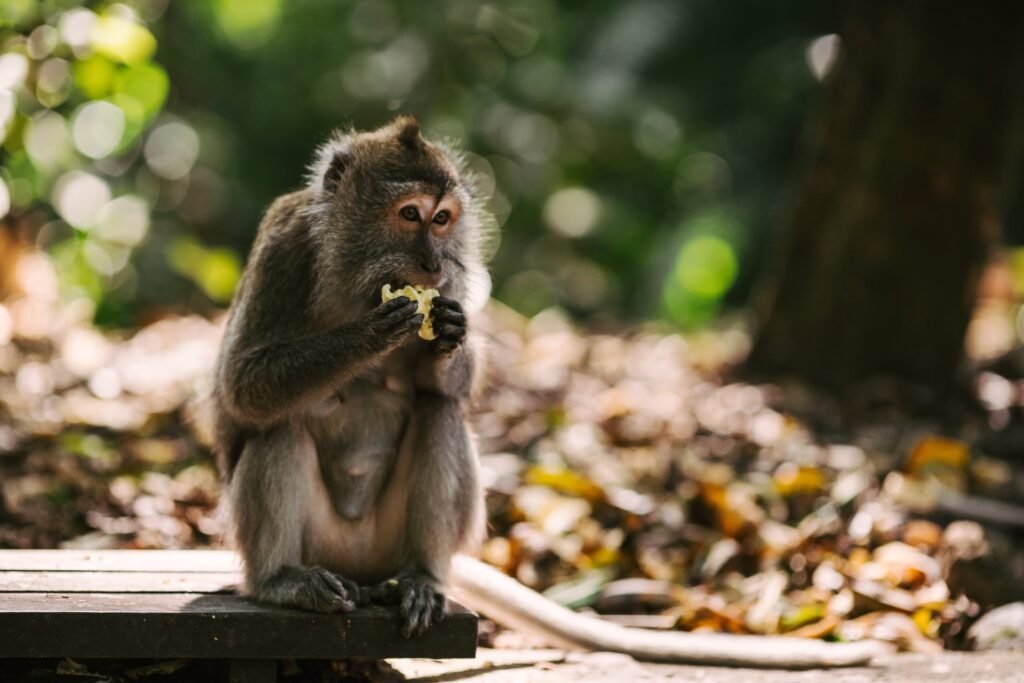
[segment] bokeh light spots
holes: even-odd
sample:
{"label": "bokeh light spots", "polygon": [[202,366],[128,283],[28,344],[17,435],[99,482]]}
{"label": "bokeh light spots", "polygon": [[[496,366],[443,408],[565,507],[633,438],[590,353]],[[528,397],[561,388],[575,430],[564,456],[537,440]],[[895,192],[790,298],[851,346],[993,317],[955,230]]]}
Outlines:
{"label": "bokeh light spots", "polygon": [[120,14],[106,13],[93,22],[90,33],[92,48],[100,55],[125,64],[138,64],[144,62],[152,56],[156,48],[156,40],[147,28]]}
{"label": "bokeh light spots", "polygon": [[710,211],[691,218],[681,226],[682,232],[688,236],[679,248],[674,265],[663,286],[662,303],[668,318],[681,325],[689,327],[707,323],[717,315],[723,299],[735,282],[739,271],[739,260],[735,239],[742,234],[742,228],[730,215],[720,212]]}
{"label": "bokeh light spots", "polygon": [[22,85],[28,73],[29,67],[29,60],[22,54],[15,52],[8,52],[0,56],[0,88],[14,89]]}
{"label": "bokeh light spots", "polygon": [[676,277],[683,288],[695,295],[705,298],[719,298],[731,287],[737,274],[738,262],[732,246],[722,238],[711,235],[697,236],[688,241],[679,252],[676,269]]}
{"label": "bokeh light spots", "polygon": [[177,180],[188,174],[198,157],[200,142],[197,133],[187,124],[177,121],[170,121],[155,128],[149,135],[143,149],[146,163],[155,174],[169,180]]}
{"label": "bokeh light spots", "polygon": [[657,108],[648,108],[639,118],[636,123],[633,137],[635,145],[640,152],[653,159],[664,159],[674,157],[678,152],[682,136],[681,128],[675,118],[669,113]]}
{"label": "bokeh light spots", "polygon": [[168,260],[173,269],[197,285],[214,301],[222,304],[230,301],[241,274],[241,264],[236,254],[229,249],[215,248],[207,248],[194,239],[182,237],[176,240],[168,254]]}
{"label": "bokeh light spots", "polygon": [[70,46],[77,56],[90,48],[91,37],[98,18],[95,13],[88,9],[82,8],[73,8],[62,14],[58,23],[58,31],[61,41]]}
{"label": "bokeh light spots", "polygon": [[93,232],[95,237],[114,243],[130,247],[135,246],[143,240],[148,232],[150,224],[150,208],[144,199],[135,195],[124,195],[107,202],[97,213],[95,226]]}
{"label": "bokeh light spots", "polygon": [[169,80],[163,68],[153,63],[143,63],[117,72],[114,78],[113,88],[116,93],[133,99],[141,105],[145,117],[148,118],[156,114],[163,105],[169,90]]}
{"label": "bokeh light spots", "polygon": [[87,229],[93,226],[102,207],[110,200],[111,192],[106,182],[93,174],[81,171],[70,171],[59,178],[53,191],[53,202],[59,215],[71,225],[80,229]]}
{"label": "bokeh light spots", "polygon": [[6,182],[0,177],[0,218],[6,216],[10,209],[11,201],[11,197]]}
{"label": "bokeh light spots", "polygon": [[224,36],[236,47],[244,49],[256,48],[265,43],[274,33],[280,21],[281,9],[281,0],[216,0],[214,7],[217,22]]}
{"label": "bokeh light spots", "polygon": [[567,237],[576,238],[583,237],[592,231],[600,218],[601,208],[600,199],[594,192],[582,187],[571,187],[556,191],[545,202],[542,213],[545,222],[553,231]]}
{"label": "bokeh light spots", "polygon": [[86,156],[96,159],[103,158],[115,150],[121,139],[125,129],[125,117],[123,111],[112,103],[100,100],[83,105],[76,112],[72,120],[71,131],[75,146]]}
{"label": "bokeh light spots", "polygon": [[67,61],[59,58],[53,58],[45,61],[39,68],[36,78],[36,99],[44,106],[50,108],[56,107],[67,99],[71,89],[70,67]]}
{"label": "bokeh light spots", "polygon": [[77,62],[73,71],[75,84],[88,98],[96,99],[106,96],[112,91],[115,72],[115,64],[108,59],[99,55],[93,55],[87,59]]}
{"label": "bokeh light spots", "polygon": [[25,148],[33,165],[41,171],[52,171],[69,160],[72,154],[71,145],[71,138],[65,120],[61,115],[54,112],[45,112],[38,115],[29,122],[24,138]]}
{"label": "bokeh light spots", "polygon": [[816,79],[823,80],[829,73],[833,67],[838,57],[842,39],[837,34],[829,34],[813,40],[808,46],[805,55],[807,64]]}

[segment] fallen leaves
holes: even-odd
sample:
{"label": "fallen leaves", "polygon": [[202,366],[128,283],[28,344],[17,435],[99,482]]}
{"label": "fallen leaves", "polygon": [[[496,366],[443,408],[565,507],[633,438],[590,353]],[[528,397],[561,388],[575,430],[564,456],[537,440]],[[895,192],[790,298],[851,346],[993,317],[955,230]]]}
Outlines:
{"label": "fallen leaves", "polygon": [[[527,320],[496,304],[474,325],[489,339],[488,387],[471,408],[488,496],[490,535],[480,550],[482,558],[565,605],[595,610],[610,619],[654,627],[850,640],[878,637],[924,653],[960,640],[969,621],[1022,578],[1024,558],[998,531],[940,516],[957,504],[966,516],[1013,523],[1014,497],[1023,494],[1019,470],[977,451],[964,431],[961,439],[899,413],[885,421],[871,414],[846,432],[829,431],[837,406],[800,387],[760,386],[723,380],[723,373],[746,349],[745,337],[735,330],[687,338],[651,328],[623,335],[583,334],[552,310]],[[191,547],[218,543],[224,526],[216,510],[220,487],[211,463],[183,423],[185,401],[197,390],[214,357],[220,332],[216,324],[196,317],[167,317],[129,335],[102,333],[46,293],[1,303],[0,389],[0,546]],[[986,401],[1003,409],[997,378],[983,380]]]}

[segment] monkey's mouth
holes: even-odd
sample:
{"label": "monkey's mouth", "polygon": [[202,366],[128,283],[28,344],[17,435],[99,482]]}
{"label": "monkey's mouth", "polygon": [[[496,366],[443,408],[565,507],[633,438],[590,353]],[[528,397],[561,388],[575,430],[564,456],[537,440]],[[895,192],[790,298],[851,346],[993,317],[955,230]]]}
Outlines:
{"label": "monkey's mouth", "polygon": [[429,288],[440,289],[447,281],[447,277],[441,272],[436,273],[427,273],[417,274],[412,277],[401,277],[391,281],[392,286],[399,289],[409,285],[426,289]]}

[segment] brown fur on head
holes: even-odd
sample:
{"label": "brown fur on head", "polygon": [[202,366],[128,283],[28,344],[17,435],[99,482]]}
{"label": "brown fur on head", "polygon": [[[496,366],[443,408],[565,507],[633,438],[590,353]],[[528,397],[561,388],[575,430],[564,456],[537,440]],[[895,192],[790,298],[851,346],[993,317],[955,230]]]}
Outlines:
{"label": "brown fur on head", "polygon": [[355,301],[365,305],[378,302],[381,286],[413,284],[436,287],[445,295],[459,300],[470,310],[483,305],[491,286],[483,261],[481,231],[486,219],[473,177],[454,148],[424,140],[415,117],[402,116],[376,131],[338,133],[320,147],[309,176],[309,188],[314,200],[307,211],[320,248],[317,258],[321,297],[344,289]]}

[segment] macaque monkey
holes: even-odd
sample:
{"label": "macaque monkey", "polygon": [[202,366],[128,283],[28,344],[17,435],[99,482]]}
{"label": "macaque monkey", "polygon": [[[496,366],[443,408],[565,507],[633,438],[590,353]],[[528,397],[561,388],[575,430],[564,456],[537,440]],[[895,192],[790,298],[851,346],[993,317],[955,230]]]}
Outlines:
{"label": "macaque monkey", "polygon": [[[472,177],[455,150],[424,140],[415,119],[403,117],[376,131],[338,134],[319,149],[305,188],[278,198],[265,214],[230,313],[203,422],[208,428],[227,487],[235,541],[244,561],[244,592],[258,600],[320,612],[348,612],[372,600],[398,605],[406,637],[417,635],[444,617],[446,581],[469,606],[506,623],[532,630],[556,644],[624,652],[648,659],[791,667],[861,664],[879,651],[875,643],[836,645],[794,639],[652,632],[625,628],[565,610],[484,564],[455,554],[472,548],[482,534],[482,493],[477,474],[477,459],[462,409],[473,385],[475,357],[468,318],[484,304],[491,288],[483,257],[485,214]],[[385,284],[397,289],[410,285],[439,290],[429,315],[437,338],[427,341],[416,335],[424,322],[415,302],[403,296],[381,303]]]}
{"label": "macaque monkey", "polygon": [[[349,611],[373,597],[399,604],[406,636],[417,634],[444,616],[443,588],[454,553],[472,546],[482,531],[482,504],[475,451],[463,418],[462,403],[470,391],[474,360],[467,342],[467,311],[481,307],[489,292],[489,279],[481,253],[481,203],[457,153],[424,140],[414,118],[400,118],[376,132],[338,134],[319,150],[306,188],[278,198],[265,215],[231,310],[214,377],[215,445],[229,488],[235,539],[245,563],[245,590],[258,600],[323,612]],[[439,290],[430,315],[437,338],[428,342],[416,336],[424,320],[415,302],[404,296],[381,303],[383,286],[419,285]]]}

